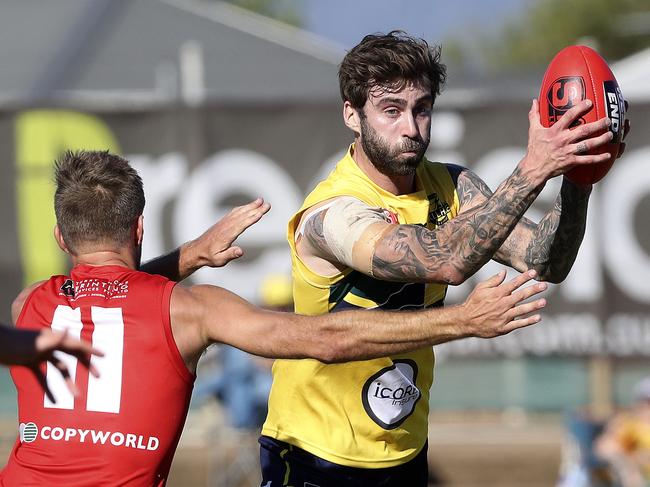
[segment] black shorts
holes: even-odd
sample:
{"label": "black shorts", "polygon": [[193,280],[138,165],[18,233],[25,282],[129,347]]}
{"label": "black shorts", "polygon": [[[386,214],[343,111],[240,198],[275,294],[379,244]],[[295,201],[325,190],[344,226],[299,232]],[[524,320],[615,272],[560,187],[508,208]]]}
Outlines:
{"label": "black shorts", "polygon": [[428,483],[427,448],[426,444],[417,456],[405,464],[393,467],[377,469],[357,468],[339,465],[325,460],[292,445],[262,435],[259,440],[262,477],[261,487],[419,487],[427,487]]}

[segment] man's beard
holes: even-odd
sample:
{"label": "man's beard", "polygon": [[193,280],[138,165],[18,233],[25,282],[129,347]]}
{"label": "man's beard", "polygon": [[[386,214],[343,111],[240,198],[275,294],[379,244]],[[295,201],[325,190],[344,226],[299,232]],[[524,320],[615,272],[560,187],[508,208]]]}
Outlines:
{"label": "man's beard", "polygon": [[[396,147],[390,147],[367,122],[365,117],[361,117],[361,143],[364,151],[375,167],[383,174],[390,176],[404,176],[413,175],[422,160],[428,146],[429,140],[416,140],[408,138],[402,140],[404,141]],[[413,151],[416,154],[412,156],[404,156],[403,152]]]}

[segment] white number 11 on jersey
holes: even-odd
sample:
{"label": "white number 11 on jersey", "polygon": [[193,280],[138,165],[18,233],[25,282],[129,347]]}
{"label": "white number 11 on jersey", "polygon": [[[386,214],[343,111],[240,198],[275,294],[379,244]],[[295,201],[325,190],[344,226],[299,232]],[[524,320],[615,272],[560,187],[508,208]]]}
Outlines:
{"label": "white number 11 on jersey", "polygon": [[[113,413],[119,413],[121,399],[124,325],[121,308],[105,308],[92,306],[91,311],[91,319],[94,325],[92,340],[93,346],[103,351],[105,357],[91,356],[91,362],[98,370],[100,377],[95,377],[89,373],[86,406],[86,410],[91,411]],[[52,364],[48,362],[46,376],[48,386],[56,399],[55,403],[51,402],[48,397],[44,394],[44,408],[74,409],[74,397],[67,388],[61,375]],[[69,335],[79,339],[83,327],[80,308],[74,309],[67,306],[59,305],[55,311],[51,326],[53,330],[62,331],[67,330]],[[72,381],[76,383],[76,369],[78,360],[74,357],[60,352],[55,352],[56,356],[67,365]]]}

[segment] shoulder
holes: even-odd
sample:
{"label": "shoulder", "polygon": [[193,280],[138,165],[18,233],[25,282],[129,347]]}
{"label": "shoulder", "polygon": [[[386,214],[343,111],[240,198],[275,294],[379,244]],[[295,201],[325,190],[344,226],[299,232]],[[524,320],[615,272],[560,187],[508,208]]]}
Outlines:
{"label": "shoulder", "polygon": [[12,321],[14,325],[15,325],[21,313],[28,298],[30,297],[34,290],[46,282],[44,279],[43,281],[39,281],[27,287],[21,291],[13,301],[11,307]]}
{"label": "shoulder", "polygon": [[457,164],[451,163],[443,163],[444,166],[448,172],[456,186],[458,185],[458,180],[462,173],[470,172],[468,168]]}
{"label": "shoulder", "polygon": [[461,205],[473,204],[477,201],[481,201],[490,196],[492,192],[487,184],[473,171],[466,167],[455,164],[447,163],[445,165],[451,177],[460,201]]}
{"label": "shoulder", "polygon": [[202,284],[190,286],[186,286],[179,284],[174,286],[171,291],[170,304],[170,309],[172,321],[181,322],[186,324],[195,321],[203,316],[215,311],[225,304],[229,303],[229,300],[234,294],[220,287],[207,284]]}
{"label": "shoulder", "polygon": [[194,312],[198,310],[199,301],[200,301],[194,289],[199,286],[187,287],[181,285],[177,285],[172,288],[170,299],[170,312],[172,320],[186,317]]}

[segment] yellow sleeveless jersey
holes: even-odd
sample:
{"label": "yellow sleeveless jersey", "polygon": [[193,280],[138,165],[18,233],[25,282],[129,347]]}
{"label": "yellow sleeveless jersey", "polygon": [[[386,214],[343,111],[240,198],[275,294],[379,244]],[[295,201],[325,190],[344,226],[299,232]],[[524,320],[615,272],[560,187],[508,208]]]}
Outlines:
{"label": "yellow sleeveless jersey", "polygon": [[[383,468],[402,464],[415,457],[423,447],[427,438],[430,387],[433,381],[434,352],[430,347],[413,352],[373,360],[327,365],[315,360],[276,360],[273,367],[273,384],[270,395],[268,416],[262,430],[262,434],[294,445],[333,463],[360,468]],[[349,268],[334,276],[326,277],[313,273],[296,255],[294,235],[302,213],[319,202],[341,195],[354,196],[371,206],[385,209],[390,218],[402,224],[420,224],[432,229],[454,217],[460,208],[452,178],[443,164],[424,161],[417,170],[417,193],[394,195],[374,184],[357,165],[348,151],[332,173],[309,194],[302,207],[289,221],[288,240],[291,248],[295,309],[298,314],[316,315],[354,308],[371,308],[411,310],[442,304],[446,291],[446,285],[380,281]],[[369,309],[367,319],[374,319]]]}

